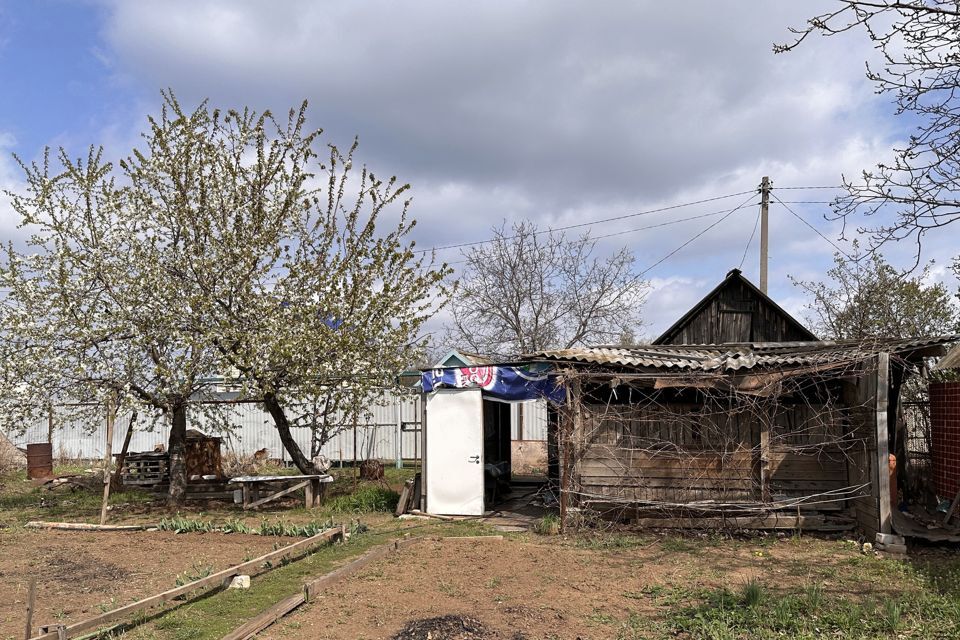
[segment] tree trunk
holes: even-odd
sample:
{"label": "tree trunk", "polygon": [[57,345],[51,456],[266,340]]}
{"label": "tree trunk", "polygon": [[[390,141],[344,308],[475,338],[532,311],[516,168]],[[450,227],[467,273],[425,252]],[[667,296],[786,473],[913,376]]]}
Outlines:
{"label": "tree trunk", "polygon": [[169,453],[169,473],[170,479],[167,503],[173,505],[180,505],[185,501],[187,480],[186,473],[185,451],[186,429],[186,405],[178,405],[173,409],[172,426],[170,433],[168,449]]}
{"label": "tree trunk", "polygon": [[317,473],[312,463],[303,453],[292,435],[289,422],[279,401],[273,393],[264,394],[264,405],[272,417],[284,448],[290,455],[292,461],[303,474],[312,474]]}

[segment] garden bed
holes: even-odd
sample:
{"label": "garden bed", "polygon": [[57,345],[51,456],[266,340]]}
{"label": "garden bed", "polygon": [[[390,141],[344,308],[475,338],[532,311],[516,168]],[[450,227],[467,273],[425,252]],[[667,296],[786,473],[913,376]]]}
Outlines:
{"label": "garden bed", "polygon": [[92,532],[32,530],[9,528],[0,532],[0,638],[22,637],[29,581],[33,576],[37,579],[35,625],[75,622],[176,586],[269,552],[278,544],[288,544],[295,539],[262,536],[214,533],[177,534],[165,531],[137,532]]}

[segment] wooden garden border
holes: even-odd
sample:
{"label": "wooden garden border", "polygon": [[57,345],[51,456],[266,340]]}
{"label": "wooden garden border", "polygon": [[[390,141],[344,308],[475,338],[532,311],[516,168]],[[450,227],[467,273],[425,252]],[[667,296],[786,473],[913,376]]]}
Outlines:
{"label": "wooden garden border", "polygon": [[305,555],[311,548],[320,544],[326,544],[338,539],[343,539],[343,529],[338,527],[320,533],[305,540],[300,541],[238,565],[228,568],[187,584],[112,610],[95,617],[59,628],[59,625],[41,626],[40,633],[30,640],[52,640],[73,637],[100,629],[116,626],[116,622],[136,612],[162,604],[195,590],[215,586],[222,586],[228,583],[234,576],[242,574],[255,575],[264,571],[264,563],[281,560],[301,552]]}
{"label": "wooden garden border", "polygon": [[[365,566],[413,544],[435,538],[418,537],[399,539],[371,549],[355,560],[303,585],[302,593],[291,596],[275,604],[222,638],[222,640],[249,640],[300,606],[314,599],[326,588],[356,572]],[[501,535],[489,535],[485,536],[453,536],[440,538],[439,540],[460,540],[501,541],[505,538]]]}

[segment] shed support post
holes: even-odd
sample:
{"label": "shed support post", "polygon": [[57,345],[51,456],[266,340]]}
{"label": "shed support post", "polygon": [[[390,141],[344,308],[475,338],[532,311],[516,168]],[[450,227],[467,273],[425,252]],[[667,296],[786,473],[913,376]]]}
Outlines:
{"label": "shed support post", "polygon": [[570,502],[570,496],[573,486],[573,476],[575,461],[574,444],[582,431],[582,407],[581,384],[579,378],[568,379],[566,383],[567,393],[566,407],[562,413],[558,431],[558,440],[560,463],[560,494],[559,499],[561,531],[566,531]]}
{"label": "shed support post", "polygon": [[879,353],[877,360],[876,413],[876,421],[877,457],[876,461],[877,483],[877,490],[879,502],[879,533],[892,533],[892,521],[890,488],[888,467],[889,463],[888,399],[889,389],[889,353]]}
{"label": "shed support post", "polygon": [[403,465],[402,458],[402,417],[403,401],[402,397],[398,394],[396,402],[396,468],[401,469]]}
{"label": "shed support post", "polygon": [[771,458],[770,433],[771,414],[765,412],[760,427],[759,441],[760,451],[760,466],[761,500],[765,503],[770,502],[771,498],[770,479],[770,462]]}
{"label": "shed support post", "polygon": [[425,513],[429,513],[427,490],[427,479],[426,458],[428,454],[427,449],[427,393],[421,393],[420,398],[420,470],[421,478],[420,487],[421,491],[420,504],[421,511]]}

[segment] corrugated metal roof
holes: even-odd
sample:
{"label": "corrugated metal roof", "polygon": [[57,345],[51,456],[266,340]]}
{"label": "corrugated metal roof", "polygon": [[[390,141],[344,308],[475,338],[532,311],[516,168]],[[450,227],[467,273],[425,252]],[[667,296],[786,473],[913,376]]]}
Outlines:
{"label": "corrugated metal roof", "polygon": [[713,372],[734,371],[748,369],[793,366],[814,366],[861,360],[880,352],[905,353],[934,346],[960,342],[960,335],[899,339],[875,339],[856,341],[834,341],[708,345],[645,345],[629,348],[604,346],[537,352],[524,357],[535,360],[623,366],[633,368]]}

